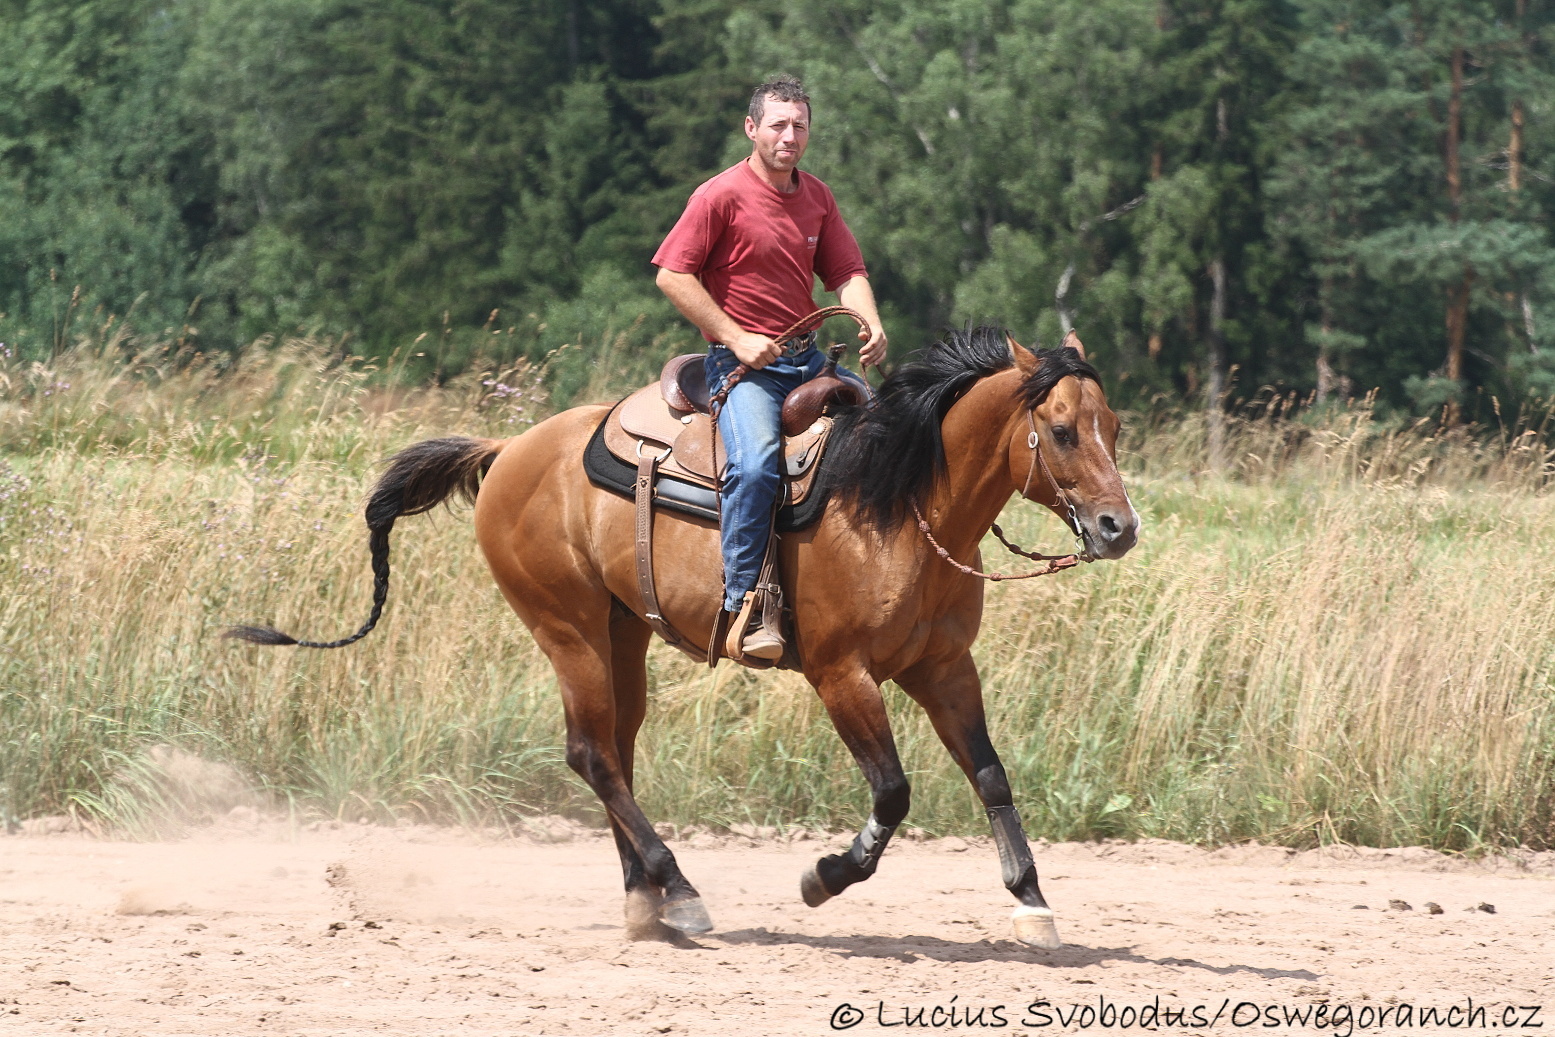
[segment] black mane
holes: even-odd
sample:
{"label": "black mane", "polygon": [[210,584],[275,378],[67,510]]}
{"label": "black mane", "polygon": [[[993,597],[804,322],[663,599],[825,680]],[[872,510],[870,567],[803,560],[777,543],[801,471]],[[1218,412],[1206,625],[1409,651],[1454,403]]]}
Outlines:
{"label": "black mane", "polygon": [[[871,403],[843,410],[836,418],[823,476],[827,489],[852,505],[867,524],[879,532],[895,528],[905,522],[910,498],[927,499],[946,470],[940,423],[952,405],[980,379],[1014,366],[1006,330],[984,325],[974,329],[953,331],[888,376]],[[1071,347],[1033,351],[1041,363],[1022,385],[1022,396],[1028,408],[1038,406],[1061,379],[1073,374],[1099,381],[1098,372]]]}

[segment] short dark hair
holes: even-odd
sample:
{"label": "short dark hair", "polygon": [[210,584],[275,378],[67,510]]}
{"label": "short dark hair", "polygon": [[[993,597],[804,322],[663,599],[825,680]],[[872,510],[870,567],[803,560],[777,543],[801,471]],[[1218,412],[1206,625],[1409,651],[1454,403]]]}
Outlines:
{"label": "short dark hair", "polygon": [[753,93],[748,108],[748,114],[752,121],[759,125],[764,115],[765,103],[769,97],[778,101],[804,104],[813,119],[813,110],[809,96],[798,78],[787,74],[782,74],[758,86]]}

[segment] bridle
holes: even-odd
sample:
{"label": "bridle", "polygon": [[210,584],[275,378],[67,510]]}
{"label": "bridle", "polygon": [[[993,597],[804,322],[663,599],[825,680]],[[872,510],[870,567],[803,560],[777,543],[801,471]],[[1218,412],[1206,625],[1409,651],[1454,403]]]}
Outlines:
{"label": "bridle", "polygon": [[1010,542],[997,522],[990,529],[1003,546],[1013,554],[1047,563],[1043,568],[1020,574],[986,573],[957,561],[935,538],[914,497],[909,499],[920,530],[939,556],[952,566],[965,574],[995,582],[1024,579],[1048,575],[1074,567],[1082,561],[1093,560],[1085,544],[1077,509],[1051,472],[1040,450],[1040,441],[1034,418],[1034,408],[1027,408],[1029,432],[1027,444],[1032,456],[1022,493],[1023,499],[1027,496],[1033,476],[1039,468],[1064,510],[1063,517],[1070,530],[1080,542],[1082,551],[1065,555],[1048,555],[1030,551]]}
{"label": "bridle", "polygon": [[1079,522],[1077,509],[1054,477],[1041,453],[1039,436],[1034,423],[1034,408],[1027,408],[1027,414],[1029,430],[1027,445],[1033,456],[1022,491],[1022,497],[1026,497],[1033,474],[1039,466],[1055,494],[1057,502],[1063,504],[1065,511],[1063,516],[1072,534],[1083,543],[1084,538]]}

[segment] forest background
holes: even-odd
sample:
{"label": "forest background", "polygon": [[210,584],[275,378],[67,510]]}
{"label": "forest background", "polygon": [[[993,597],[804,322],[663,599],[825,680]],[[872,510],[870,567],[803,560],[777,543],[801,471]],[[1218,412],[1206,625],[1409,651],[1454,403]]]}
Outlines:
{"label": "forest background", "polygon": [[[1267,385],[1324,398],[1378,391],[1383,407],[1488,420],[1493,405],[1555,395],[1555,150],[1552,4],[1532,0],[793,0],[757,7],[720,0],[0,0],[0,338],[27,360],[57,354],[72,318],[128,321],[137,337],[227,352],[270,334],[344,335],[349,352],[385,357],[432,333],[409,370],[442,378],[463,370],[477,351],[499,363],[568,344],[616,342],[618,355],[661,355],[696,340],[652,286],[649,258],[694,186],[748,151],[739,127],[751,84],[780,69],[803,76],[815,100],[814,139],[805,165],[830,183],[863,246],[899,357],[953,324],[990,319],[1049,346],[1070,321],[1081,329],[1119,404],[1215,399]],[[553,363],[560,402],[588,378]]]}

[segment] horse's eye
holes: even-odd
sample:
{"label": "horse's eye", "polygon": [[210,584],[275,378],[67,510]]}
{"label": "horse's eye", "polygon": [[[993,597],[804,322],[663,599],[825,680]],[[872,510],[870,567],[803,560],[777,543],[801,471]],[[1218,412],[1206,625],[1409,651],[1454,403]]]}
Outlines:
{"label": "horse's eye", "polygon": [[1058,425],[1052,427],[1051,431],[1054,438],[1058,444],[1066,446],[1071,445],[1073,441],[1071,432],[1067,426]]}

